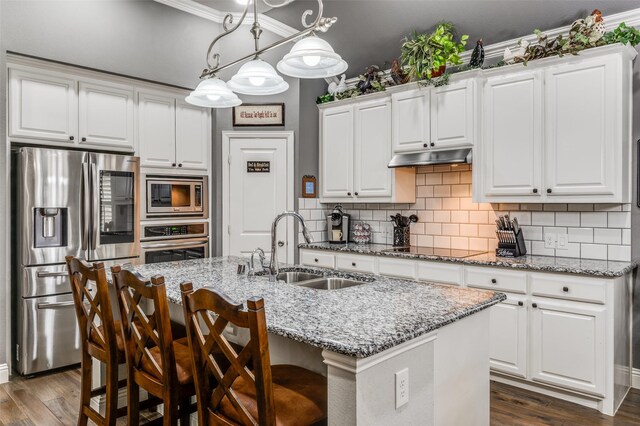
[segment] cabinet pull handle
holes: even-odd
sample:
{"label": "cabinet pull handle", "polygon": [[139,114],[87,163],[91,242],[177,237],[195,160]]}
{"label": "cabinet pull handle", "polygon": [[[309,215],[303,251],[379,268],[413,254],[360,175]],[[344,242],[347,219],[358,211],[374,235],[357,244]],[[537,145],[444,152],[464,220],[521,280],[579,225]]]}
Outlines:
{"label": "cabinet pull handle", "polygon": [[547,193],[550,193],[548,194],[552,193],[552,189],[550,188],[548,188],[547,191]]}
{"label": "cabinet pull handle", "polygon": [[82,137],[81,140],[82,142],[86,142],[87,138],[86,140],[86,137]]}
{"label": "cabinet pull handle", "polygon": [[569,292],[569,288],[566,286],[564,287],[563,288],[563,292]]}
{"label": "cabinet pull handle", "polygon": [[70,136],[69,139],[69,140],[73,141],[75,139],[74,136]]}
{"label": "cabinet pull handle", "polygon": [[532,307],[535,308],[539,307],[538,306],[537,303],[532,303]]}
{"label": "cabinet pull handle", "polygon": [[496,284],[497,282],[498,281],[494,278],[492,278],[491,281],[492,284]]}
{"label": "cabinet pull handle", "polygon": [[355,267],[356,267],[356,262],[352,262],[352,266]]}
{"label": "cabinet pull handle", "polygon": [[534,188],[533,191],[534,194],[537,194],[538,193],[538,189],[536,188]]}
{"label": "cabinet pull handle", "polygon": [[523,306],[524,305],[523,301],[518,301],[518,306]]}

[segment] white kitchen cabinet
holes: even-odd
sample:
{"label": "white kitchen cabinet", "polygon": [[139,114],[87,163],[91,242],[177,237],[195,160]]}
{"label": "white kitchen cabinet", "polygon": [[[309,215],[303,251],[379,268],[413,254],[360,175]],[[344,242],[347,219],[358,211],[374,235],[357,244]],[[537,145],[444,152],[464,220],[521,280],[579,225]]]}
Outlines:
{"label": "white kitchen cabinet", "polygon": [[521,295],[507,294],[507,300],[493,306],[490,313],[490,365],[493,370],[524,378],[526,378],[527,374],[528,330],[528,320],[527,301],[526,297]]}
{"label": "white kitchen cabinet", "polygon": [[209,162],[209,139],[211,131],[209,110],[204,108],[196,107],[181,100],[177,100],[176,111],[176,161],[179,167],[186,169],[207,171]]}
{"label": "white kitchen cabinet", "polygon": [[546,142],[545,147],[545,189],[550,197],[573,195],[582,196],[615,196],[620,190],[623,154],[622,131],[623,118],[621,84],[621,58],[614,56],[603,56],[568,64],[551,67],[545,71]]}
{"label": "white kitchen cabinet", "polygon": [[79,133],[80,139],[79,144],[83,146],[104,147],[105,149],[116,148],[133,151],[134,147],[134,90],[132,86],[103,82],[91,82],[79,81]]}
{"label": "white kitchen cabinet", "polygon": [[374,197],[392,197],[393,171],[387,167],[392,156],[391,147],[389,143],[391,136],[391,101],[388,97],[383,99],[360,103],[355,106],[354,172],[354,196],[361,198]]}
{"label": "white kitchen cabinet", "polygon": [[320,154],[321,170],[321,193],[324,198],[337,199],[351,199],[353,195],[353,172],[354,168],[353,159],[354,137],[354,110],[352,105],[324,109],[321,114],[321,150]]}
{"label": "white kitchen cabinet", "polygon": [[74,145],[78,136],[78,110],[77,79],[52,72],[35,72],[19,69],[9,68],[9,138],[15,138],[59,142]]}
{"label": "white kitchen cabinet", "polygon": [[392,137],[392,142],[393,153],[410,152],[420,151],[429,147],[430,137],[430,89],[425,88],[416,89],[392,94],[392,126],[393,130]]}
{"label": "white kitchen cabinet", "polygon": [[605,362],[606,348],[605,307],[580,303],[539,298],[533,298],[531,305],[531,376],[532,380],[560,386],[566,388],[599,396],[604,396],[606,367]]}
{"label": "white kitchen cabinet", "polygon": [[483,115],[482,122],[483,142],[477,164],[483,171],[481,178],[484,196],[488,197],[495,196],[506,196],[527,197],[533,203],[542,197],[542,146],[543,140],[542,129],[542,102],[543,80],[541,71],[534,71],[488,77],[484,84],[483,93]]}
{"label": "white kitchen cabinet", "polygon": [[474,142],[474,122],[475,118],[474,97],[475,80],[470,78],[442,86],[435,87],[431,90],[430,113],[430,122],[431,132],[430,145],[431,149],[445,149],[472,146]]}
{"label": "white kitchen cabinet", "polygon": [[141,158],[141,166],[148,167],[175,168],[177,164],[176,157],[176,138],[175,127],[176,123],[175,104],[175,98],[162,93],[140,91],[138,95],[138,108],[139,154]]}

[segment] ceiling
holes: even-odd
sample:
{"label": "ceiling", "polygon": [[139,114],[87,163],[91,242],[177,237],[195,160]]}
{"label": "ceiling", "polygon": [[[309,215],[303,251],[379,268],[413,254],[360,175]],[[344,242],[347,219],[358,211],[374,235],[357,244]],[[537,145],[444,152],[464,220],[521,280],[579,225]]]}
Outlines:
{"label": "ceiling", "polygon": [[[375,64],[387,69],[390,61],[399,55],[402,39],[413,30],[427,31],[443,20],[453,22],[461,34],[467,34],[471,37],[469,46],[473,46],[476,39],[481,38],[488,44],[532,34],[535,28],[543,30],[564,26],[598,8],[603,12],[606,22],[606,15],[620,12],[640,7],[640,1],[627,1],[537,0],[501,0],[497,1],[481,0],[472,1],[454,0],[444,1],[420,0],[324,0],[324,16],[338,16],[338,22],[325,34],[321,34],[349,64],[348,76],[352,77],[361,73],[368,65]],[[317,1],[297,0],[288,6],[269,10],[266,14],[290,26],[301,29],[300,17],[306,8],[317,11]],[[207,3],[224,3],[215,1]]]}

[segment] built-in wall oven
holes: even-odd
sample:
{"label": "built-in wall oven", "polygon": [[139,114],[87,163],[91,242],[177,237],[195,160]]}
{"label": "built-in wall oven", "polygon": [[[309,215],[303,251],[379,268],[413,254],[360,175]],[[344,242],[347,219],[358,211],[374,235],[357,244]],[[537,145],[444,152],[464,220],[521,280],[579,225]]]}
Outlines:
{"label": "built-in wall oven", "polygon": [[148,219],[174,217],[208,218],[207,176],[178,176],[146,175],[143,180],[144,184],[145,199],[144,218]]}
{"label": "built-in wall oven", "polygon": [[148,224],[142,225],[141,238],[141,255],[143,263],[156,263],[185,260],[200,259],[209,257],[208,223],[176,223],[174,224]]}

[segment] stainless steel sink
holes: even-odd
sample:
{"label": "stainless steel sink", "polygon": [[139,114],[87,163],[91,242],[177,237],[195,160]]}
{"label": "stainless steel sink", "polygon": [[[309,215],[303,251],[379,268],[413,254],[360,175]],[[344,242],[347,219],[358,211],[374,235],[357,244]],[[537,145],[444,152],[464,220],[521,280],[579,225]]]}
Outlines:
{"label": "stainless steel sink", "polygon": [[335,277],[324,277],[298,283],[299,286],[302,287],[324,290],[334,290],[346,288],[368,283],[365,281],[359,281],[350,279]]}
{"label": "stainless steel sink", "polygon": [[298,283],[303,281],[307,281],[323,277],[322,275],[305,272],[295,271],[290,271],[288,272],[282,272],[277,275],[276,278],[277,281],[282,281],[286,283]]}

